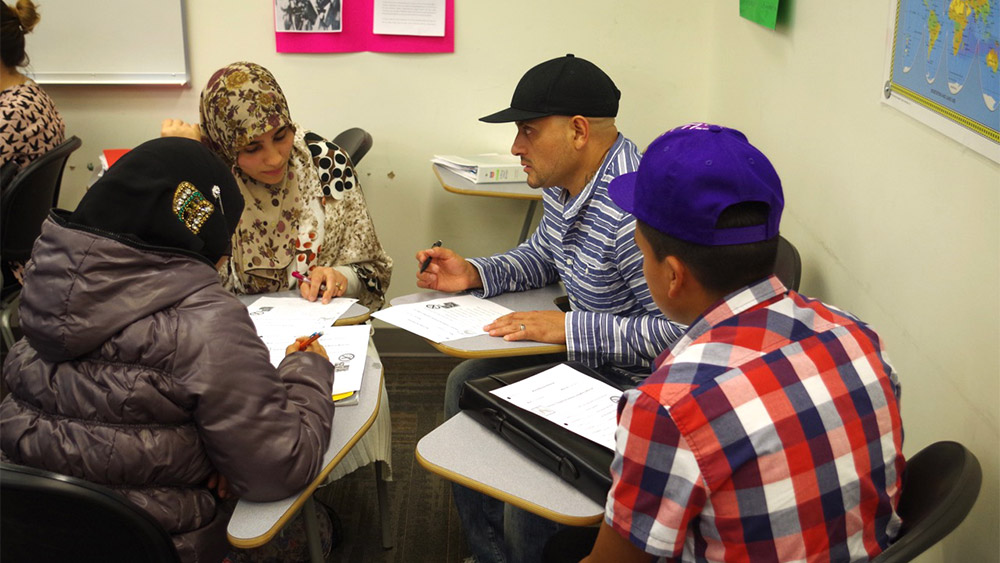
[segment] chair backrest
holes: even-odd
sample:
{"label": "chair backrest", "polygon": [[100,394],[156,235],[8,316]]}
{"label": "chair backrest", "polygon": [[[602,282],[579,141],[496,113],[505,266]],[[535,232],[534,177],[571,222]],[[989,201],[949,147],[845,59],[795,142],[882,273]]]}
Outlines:
{"label": "chair backrest", "polygon": [[100,561],[110,563],[179,563],[179,558],[169,535],[152,516],[122,496],[104,487],[79,479],[42,470],[0,462],[0,536],[0,557],[3,561],[34,562],[67,561]]}
{"label": "chair backrest", "polygon": [[333,139],[333,143],[340,147],[350,156],[352,163],[356,166],[370,149],[373,144],[373,139],[371,135],[363,129],[355,127],[344,131],[339,134]]}
{"label": "chair backrest", "polygon": [[798,291],[801,278],[801,260],[797,249],[784,237],[779,235],[777,254],[774,271],[775,275],[781,280],[785,287],[794,291]]}
{"label": "chair backrest", "polygon": [[982,476],[980,464],[975,456],[966,448],[957,442],[943,441],[928,446],[909,459],[906,466],[898,511],[903,522],[901,536],[881,554],[874,559],[872,563],[898,563],[910,561],[946,536],[962,522],[975,503],[980,489]]}
{"label": "chair backrest", "polygon": [[13,178],[0,197],[0,253],[4,261],[26,261],[30,256],[32,245],[40,233],[41,225],[51,208],[57,206],[61,182],[65,165],[71,153],[81,146],[82,142],[78,137],[72,136],[64,142],[30,163]]}
{"label": "chair backrest", "polygon": [[5,190],[16,175],[19,170],[18,163],[13,160],[9,160],[0,167],[0,190]]}

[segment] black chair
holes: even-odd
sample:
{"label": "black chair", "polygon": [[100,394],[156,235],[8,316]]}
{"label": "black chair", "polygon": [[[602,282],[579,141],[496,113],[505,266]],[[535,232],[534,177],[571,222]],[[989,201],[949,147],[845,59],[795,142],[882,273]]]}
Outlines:
{"label": "black chair", "polygon": [[363,129],[355,127],[344,131],[339,134],[333,139],[333,143],[345,151],[351,159],[352,163],[356,166],[372,147],[373,143],[372,135]]}
{"label": "black chair", "polygon": [[[904,474],[898,512],[903,522],[901,534],[893,544],[872,560],[872,563],[902,563],[911,561],[949,534],[963,521],[974,505],[980,489],[982,477],[980,464],[974,454],[958,442],[942,441],[928,446],[908,460]],[[589,552],[597,536],[597,528],[569,528],[554,535],[546,545],[543,560],[547,563],[560,563],[566,561],[577,561]]]}
{"label": "black chair", "polygon": [[16,308],[20,285],[10,272],[9,263],[15,261],[24,263],[29,259],[34,241],[39,236],[42,224],[50,209],[57,206],[64,168],[71,153],[82,145],[82,141],[75,135],[30,163],[16,174],[0,195],[0,268],[3,272],[3,285],[0,295],[3,300],[0,315],[0,328],[5,346],[9,347],[14,343],[11,318]]}
{"label": "black chair", "polygon": [[89,561],[109,563],[179,563],[179,558],[169,535],[152,516],[123,497],[107,488],[87,481],[42,470],[0,462],[0,536],[0,560],[27,563],[65,561]]}
{"label": "black chair", "polygon": [[15,161],[11,160],[0,166],[0,191],[5,190],[16,175],[19,169]]}
{"label": "black chair", "polygon": [[974,454],[958,442],[942,441],[926,447],[908,460],[903,479],[903,485],[898,511],[903,522],[901,534],[896,541],[872,561],[876,563],[900,563],[912,560],[953,531],[965,518],[975,503],[980,489],[982,477],[980,464]]}
{"label": "black chair", "polygon": [[777,254],[774,270],[775,274],[787,288],[794,291],[798,291],[801,279],[801,258],[796,248],[784,237],[779,235]]}

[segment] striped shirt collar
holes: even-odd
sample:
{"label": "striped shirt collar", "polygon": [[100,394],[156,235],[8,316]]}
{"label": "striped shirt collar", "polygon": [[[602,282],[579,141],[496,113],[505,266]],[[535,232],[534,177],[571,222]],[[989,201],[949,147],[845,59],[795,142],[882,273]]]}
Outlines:
{"label": "striped shirt collar", "polygon": [[577,215],[583,202],[588,201],[596,186],[600,185],[607,186],[611,180],[621,174],[613,164],[626,141],[622,134],[618,133],[616,140],[608,150],[596,172],[581,192],[571,200],[569,191],[562,187],[554,188],[559,190],[558,201],[564,205],[562,213],[564,217],[572,217]]}

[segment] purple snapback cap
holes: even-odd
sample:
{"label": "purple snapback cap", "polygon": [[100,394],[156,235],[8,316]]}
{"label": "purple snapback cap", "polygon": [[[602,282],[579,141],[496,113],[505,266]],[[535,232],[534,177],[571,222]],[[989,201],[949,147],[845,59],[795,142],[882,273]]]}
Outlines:
{"label": "purple snapback cap", "polygon": [[[617,177],[609,185],[609,194],[615,203],[655,229],[675,238],[705,246],[737,245],[765,241],[777,236],[784,202],[780,179],[768,159],[749,143],[745,135],[737,130],[704,123],[692,123],[668,131],[652,142],[642,157],[637,171]],[[762,202],[770,207],[766,224],[724,229],[715,228],[720,213],[732,205],[751,201]]]}

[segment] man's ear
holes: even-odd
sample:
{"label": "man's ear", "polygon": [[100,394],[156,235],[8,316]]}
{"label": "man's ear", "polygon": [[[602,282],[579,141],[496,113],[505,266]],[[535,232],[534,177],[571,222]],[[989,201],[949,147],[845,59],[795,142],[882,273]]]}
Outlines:
{"label": "man's ear", "polygon": [[687,286],[690,282],[690,272],[684,263],[679,260],[674,256],[668,255],[663,262],[665,269],[670,272],[664,274],[669,276],[668,297],[675,300]]}
{"label": "man's ear", "polygon": [[575,115],[570,120],[570,126],[572,130],[574,147],[578,150],[586,145],[591,133],[590,123],[587,118],[579,115]]}

